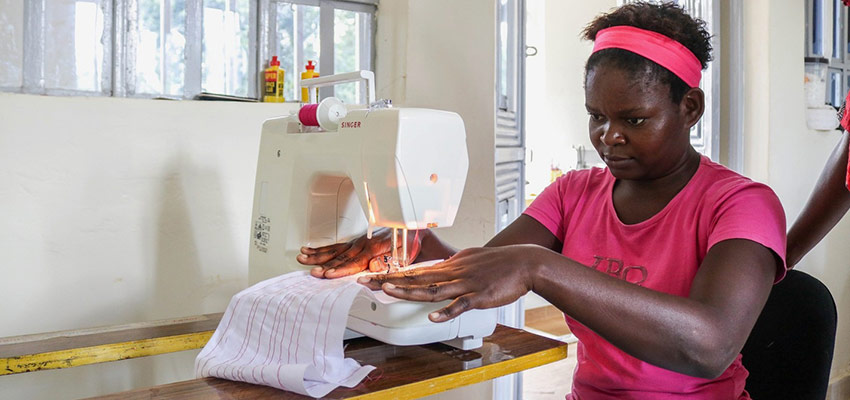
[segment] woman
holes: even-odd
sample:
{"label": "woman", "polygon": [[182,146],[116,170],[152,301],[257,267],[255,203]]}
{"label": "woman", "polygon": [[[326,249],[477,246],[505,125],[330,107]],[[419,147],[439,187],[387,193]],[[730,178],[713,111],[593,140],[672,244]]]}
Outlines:
{"label": "woman", "polygon": [[[594,51],[586,64],[585,91],[590,139],[608,168],[574,171],[565,174],[538,196],[525,213],[483,247],[456,251],[429,232],[421,230],[417,260],[448,259],[431,268],[359,278],[361,283],[400,298],[423,301],[455,300],[429,317],[434,323],[448,320],[467,310],[495,307],[510,303],[532,290],[563,311],[579,341],[571,399],[628,398],[749,399],[744,387],[747,374],[739,354],[773,284],[785,275],[785,218],[779,201],[769,187],[750,181],[698,154],[689,143],[689,130],[703,116],[704,94],[698,87],[701,71],[710,59],[710,38],[702,22],[692,19],[678,5],[628,4],[593,20],[584,31],[585,38],[595,41]],[[298,260],[314,267],[313,276],[332,278],[361,271],[390,250],[385,235],[373,240],[362,239],[316,249],[304,248]]]}

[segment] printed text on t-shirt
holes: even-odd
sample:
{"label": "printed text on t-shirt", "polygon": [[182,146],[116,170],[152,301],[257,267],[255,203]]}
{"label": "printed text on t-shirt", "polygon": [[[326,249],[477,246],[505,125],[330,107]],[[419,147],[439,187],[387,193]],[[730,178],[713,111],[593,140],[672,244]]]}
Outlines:
{"label": "printed text on t-shirt", "polygon": [[647,278],[648,273],[645,267],[637,265],[624,267],[625,264],[623,260],[607,257],[603,257],[594,255],[594,263],[590,267],[625,281],[639,285],[644,282]]}

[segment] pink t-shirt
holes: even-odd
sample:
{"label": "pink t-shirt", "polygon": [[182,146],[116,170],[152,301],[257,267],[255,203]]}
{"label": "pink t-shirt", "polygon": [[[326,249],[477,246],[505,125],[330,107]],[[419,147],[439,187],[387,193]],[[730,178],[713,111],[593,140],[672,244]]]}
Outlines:
{"label": "pink t-shirt", "polygon": [[[656,291],[687,297],[696,273],[708,251],[715,243],[730,239],[750,239],[774,251],[784,262],[777,267],[776,282],[785,275],[785,225],[784,212],[778,199],[769,187],[752,181],[703,157],[697,171],[690,181],[659,213],[640,223],[627,225],[619,220],[612,203],[612,191],[615,179],[608,170],[595,168],[567,173],[543,191],[525,212],[548,228],[563,244],[563,255],[601,272]],[[692,377],[651,365],[625,353],[573,319],[566,317],[572,331],[578,338],[577,363],[570,399],[638,398],[645,399],[749,399],[744,389],[747,373],[739,355],[722,375],[712,380]]]}

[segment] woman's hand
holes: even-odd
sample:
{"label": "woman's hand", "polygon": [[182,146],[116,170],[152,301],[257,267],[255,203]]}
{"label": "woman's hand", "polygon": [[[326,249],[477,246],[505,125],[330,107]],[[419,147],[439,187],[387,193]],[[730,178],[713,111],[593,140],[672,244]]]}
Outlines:
{"label": "woman's hand", "polygon": [[454,318],[468,310],[493,308],[514,302],[533,288],[532,279],[535,267],[545,254],[553,252],[536,245],[512,245],[500,247],[466,249],[459,252],[446,261],[432,266],[398,273],[382,274],[361,277],[357,281],[375,290],[382,289],[391,296],[408,300],[437,302],[449,299],[455,299],[447,307],[429,314],[429,319],[435,322],[442,322]]}
{"label": "woman's hand", "polygon": [[[299,263],[307,265],[318,265],[311,270],[311,275],[318,278],[338,278],[358,273],[368,268],[373,272],[378,272],[386,270],[391,262],[392,246],[392,229],[382,228],[374,232],[370,240],[364,235],[345,243],[339,243],[318,248],[302,247],[301,252],[296,258]],[[408,242],[407,246],[409,260],[415,260],[420,251],[422,235],[417,235],[417,231],[408,232]],[[400,258],[402,257],[401,234],[399,234],[398,243],[398,253]]]}

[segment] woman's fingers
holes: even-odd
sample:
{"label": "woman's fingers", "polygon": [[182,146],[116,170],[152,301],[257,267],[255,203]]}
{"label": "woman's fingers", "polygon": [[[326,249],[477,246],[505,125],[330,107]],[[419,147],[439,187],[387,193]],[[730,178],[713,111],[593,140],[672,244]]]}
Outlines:
{"label": "woman's fingers", "polygon": [[355,242],[351,247],[337,255],[322,265],[324,268],[333,268],[346,267],[353,262],[361,262],[365,270],[368,260],[372,258],[370,254],[364,259],[363,255],[367,255],[362,243]]}
{"label": "woman's fingers", "polygon": [[367,268],[367,264],[368,256],[364,253],[360,253],[341,263],[336,263],[332,266],[324,265],[311,269],[310,274],[315,277],[333,279],[355,274],[360,272]]}
{"label": "woman's fingers", "polygon": [[434,266],[426,267],[391,273],[367,275],[359,278],[358,282],[368,287],[373,290],[379,290],[384,283],[391,283],[397,286],[407,286],[428,285],[433,283],[449,281],[453,279],[448,270],[437,267],[442,264],[435,264]]}
{"label": "woman's fingers", "polygon": [[432,283],[425,285],[403,286],[397,286],[391,283],[384,283],[381,287],[384,291],[391,296],[407,300],[417,301],[436,302],[454,298],[469,292],[463,286],[461,283],[454,281],[449,282]]}
{"label": "woman's fingers", "polygon": [[333,268],[325,268],[324,277],[331,279],[338,278],[355,274],[360,272],[367,268],[366,260],[360,261],[353,259],[349,263]]}
{"label": "woman's fingers", "polygon": [[318,278],[324,278],[325,270],[323,267],[315,267],[310,270],[311,277],[312,276]]}
{"label": "woman's fingers", "polygon": [[317,248],[301,247],[301,254],[297,255],[296,259],[299,263],[307,265],[320,265],[328,262],[338,255],[347,251],[352,247],[352,243],[340,243],[332,245]]}
{"label": "woman's fingers", "polygon": [[390,256],[389,254],[384,254],[373,258],[370,260],[369,267],[370,272],[374,272],[374,273],[386,271],[389,268]]}
{"label": "woman's fingers", "polygon": [[465,295],[464,295],[457,298],[443,309],[433,312],[429,315],[429,319],[434,322],[442,322],[450,320],[465,312],[476,308],[475,301],[477,297],[475,293],[470,293]]}

